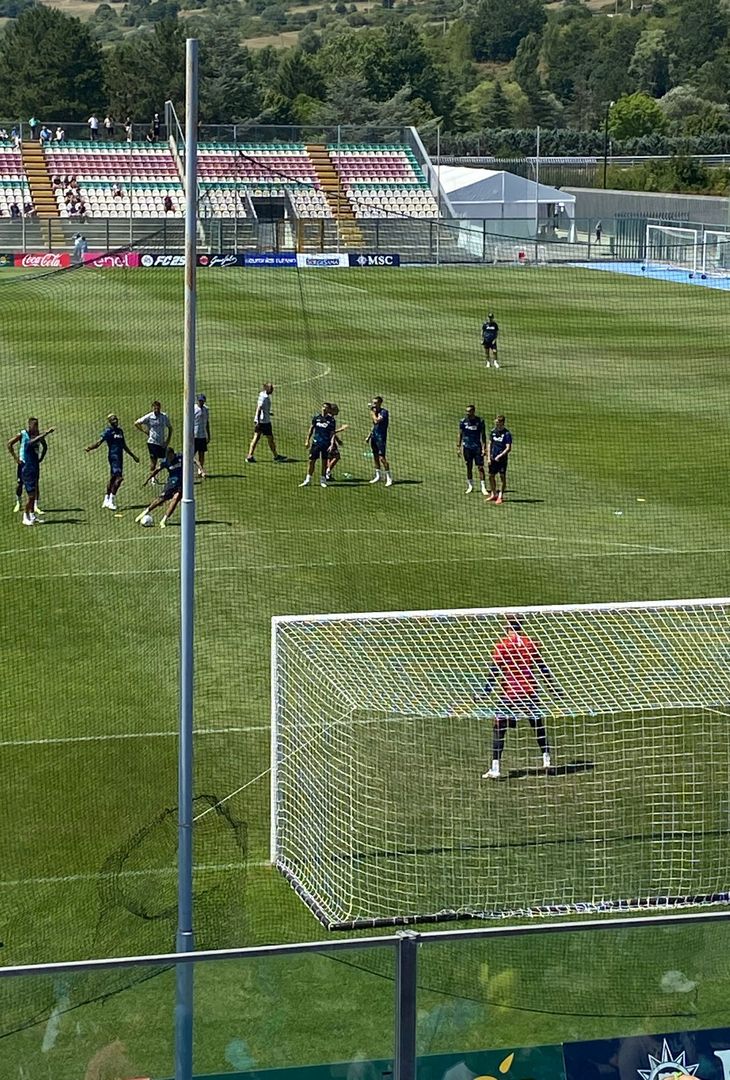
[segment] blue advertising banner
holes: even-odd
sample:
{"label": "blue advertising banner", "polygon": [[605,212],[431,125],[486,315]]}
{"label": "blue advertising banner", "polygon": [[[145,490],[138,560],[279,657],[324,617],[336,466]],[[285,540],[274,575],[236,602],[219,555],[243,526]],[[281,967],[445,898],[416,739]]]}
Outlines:
{"label": "blue advertising banner", "polygon": [[349,265],[352,267],[364,268],[373,267],[400,267],[400,255],[396,253],[386,254],[372,253],[356,253],[349,255]]}
{"label": "blue advertising banner", "polygon": [[711,1029],[710,1030],[649,1035],[567,1044],[563,1046],[566,1080],[679,1080],[686,1077],[696,1080],[730,1080],[730,1029]]}
{"label": "blue advertising banner", "polygon": [[224,268],[237,266],[241,267],[245,265],[244,261],[245,257],[243,253],[238,254],[230,253],[218,253],[214,254],[197,254],[197,267]]}
{"label": "blue advertising banner", "polygon": [[261,253],[244,253],[244,265],[248,267],[297,267],[297,257],[296,253],[290,252],[283,252],[279,253],[271,252],[265,252]]}

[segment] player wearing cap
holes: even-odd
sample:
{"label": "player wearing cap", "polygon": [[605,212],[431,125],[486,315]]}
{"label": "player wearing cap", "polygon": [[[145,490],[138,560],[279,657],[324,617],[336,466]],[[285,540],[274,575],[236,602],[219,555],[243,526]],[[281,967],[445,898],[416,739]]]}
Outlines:
{"label": "player wearing cap", "polygon": [[207,477],[204,466],[206,452],[211,438],[209,412],[206,402],[206,395],[199,393],[194,409],[194,458],[197,458],[197,475],[202,479]]}
{"label": "player wearing cap", "polygon": [[482,494],[487,495],[484,464],[484,457],[486,449],[486,433],[484,420],[476,414],[475,404],[467,405],[466,413],[459,425],[459,436],[457,444],[457,453],[462,456],[466,464],[467,480],[466,495],[473,492],[473,467],[476,463],[479,474]]}
{"label": "player wearing cap", "polygon": [[95,443],[91,444],[84,449],[88,453],[96,450],[103,444],[107,444],[110,473],[105,496],[102,507],[115,511],[117,509],[115,497],[123,481],[123,459],[125,453],[132,457],[135,462],[139,463],[139,458],[131,450],[126,443],[124,433],[119,424],[116,414],[110,413],[107,418],[108,425]]}
{"label": "player wearing cap", "polygon": [[490,312],[487,317],[486,321],[482,324],[482,342],[485,353],[486,363],[486,367],[490,366],[491,359],[496,370],[500,367],[497,359],[497,342],[499,331],[499,327],[495,319],[494,314]]}

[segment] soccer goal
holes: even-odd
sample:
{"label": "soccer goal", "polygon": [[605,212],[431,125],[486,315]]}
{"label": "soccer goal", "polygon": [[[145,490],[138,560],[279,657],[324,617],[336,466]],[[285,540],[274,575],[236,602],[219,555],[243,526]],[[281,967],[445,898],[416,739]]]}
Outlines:
{"label": "soccer goal", "polygon": [[703,236],[703,250],[702,269],[704,273],[725,276],[730,275],[730,231],[705,230]]}
{"label": "soccer goal", "polygon": [[[325,926],[334,929],[514,915],[672,907],[730,901],[730,599],[608,605],[278,617],[272,623],[271,859]],[[504,727],[505,742],[500,779],[482,778],[491,763],[494,725]],[[497,643],[517,634],[526,651],[506,667]],[[549,741],[550,764],[546,768],[536,736],[541,725]]]}
{"label": "soccer goal", "polygon": [[652,225],[646,225],[645,260],[647,265],[653,268],[698,270],[698,229]]}

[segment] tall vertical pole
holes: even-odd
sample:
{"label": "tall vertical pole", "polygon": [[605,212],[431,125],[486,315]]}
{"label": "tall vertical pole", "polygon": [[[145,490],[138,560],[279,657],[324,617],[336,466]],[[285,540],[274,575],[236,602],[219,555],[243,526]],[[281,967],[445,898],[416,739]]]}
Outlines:
{"label": "tall vertical pole", "polygon": [[441,124],[439,123],[437,127],[437,131],[436,135],[437,141],[437,191],[438,215],[436,223],[436,246],[435,257],[436,265],[440,266],[440,240],[441,218],[442,211],[441,204],[441,148],[440,144],[441,134]]}
{"label": "tall vertical pole", "polygon": [[[197,126],[198,118],[198,40],[188,39],[186,45],[186,117],[185,198],[185,295],[183,466],[183,493],[181,511],[181,556],[180,573],[181,595],[179,756],[178,761],[178,923],[176,947],[178,952],[194,951],[193,920],[193,706],[195,546],[195,509],[193,475],[193,431],[196,355]],[[180,964],[176,971],[176,1019],[175,1080],[193,1080],[193,964]]]}
{"label": "tall vertical pole", "polygon": [[398,935],[399,940],[396,949],[395,980],[396,1013],[395,1018],[394,1080],[415,1080],[416,1074],[417,998],[417,964],[418,934],[411,931],[404,931]]}
{"label": "tall vertical pole", "polygon": [[535,235],[537,240],[539,230],[539,195],[540,173],[540,128],[538,124],[536,131],[536,149],[535,172]]}

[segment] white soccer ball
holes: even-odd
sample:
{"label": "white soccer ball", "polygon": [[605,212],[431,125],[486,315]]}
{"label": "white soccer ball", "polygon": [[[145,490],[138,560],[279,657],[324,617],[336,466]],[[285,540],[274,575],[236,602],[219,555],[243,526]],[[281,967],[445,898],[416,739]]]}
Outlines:
{"label": "white soccer ball", "polygon": [[141,521],[141,525],[148,528],[154,526],[154,517],[150,514],[145,514]]}

